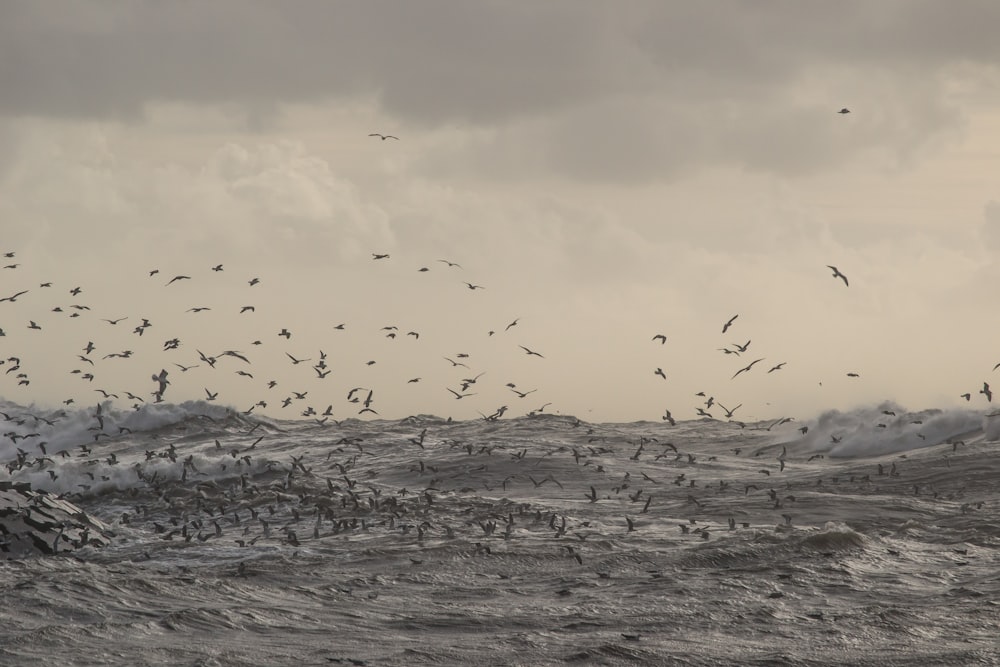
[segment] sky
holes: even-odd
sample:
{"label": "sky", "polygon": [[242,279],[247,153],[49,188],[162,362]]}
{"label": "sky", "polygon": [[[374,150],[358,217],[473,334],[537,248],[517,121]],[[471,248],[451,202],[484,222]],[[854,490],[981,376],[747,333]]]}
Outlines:
{"label": "sky", "polygon": [[765,2],[379,2],[67,2],[0,3],[0,242],[0,299],[28,291],[0,304],[0,396],[25,405],[88,405],[114,393],[122,407],[154,399],[154,375],[168,369],[167,402],[205,399],[277,417],[384,417],[430,414],[464,419],[544,411],[600,421],[691,419],[700,407],[721,420],[807,419],[821,413],[892,401],[905,408],[990,408],[982,383],[1000,384],[1000,310],[996,306],[1000,243],[1000,5],[990,1]]}

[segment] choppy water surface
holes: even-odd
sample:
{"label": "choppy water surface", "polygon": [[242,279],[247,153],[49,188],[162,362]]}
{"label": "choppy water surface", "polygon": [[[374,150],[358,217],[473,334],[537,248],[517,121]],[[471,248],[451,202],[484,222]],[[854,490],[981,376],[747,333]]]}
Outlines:
{"label": "choppy water surface", "polygon": [[0,663],[12,665],[419,665],[423,664],[944,665],[1000,664],[1000,512],[998,508],[1000,419],[970,412],[907,413],[888,405],[813,421],[740,425],[710,420],[669,423],[592,424],[552,415],[451,423],[431,417],[341,424],[253,419],[204,402],[103,414],[105,438],[92,438],[93,410],[42,415],[7,403],[1,479],[26,482],[64,497],[113,527],[116,537],[108,548],[85,547],[70,554],[0,562]]}

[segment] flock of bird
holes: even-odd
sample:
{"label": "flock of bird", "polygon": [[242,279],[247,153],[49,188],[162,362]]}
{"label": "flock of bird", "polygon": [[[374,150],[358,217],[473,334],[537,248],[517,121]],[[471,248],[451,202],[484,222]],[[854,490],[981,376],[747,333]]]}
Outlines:
{"label": "flock of bird", "polygon": [[[165,401],[176,375],[200,368],[203,373],[223,368],[225,359],[239,362],[234,374],[256,382],[250,355],[234,348],[205,353],[197,343],[193,348],[174,336],[163,341],[158,350],[149,333],[154,324],[146,317],[118,316],[96,318],[109,327],[117,328],[132,317],[135,323],[131,330],[143,351],[128,349],[102,352],[102,346],[91,339],[81,340],[79,350],[72,356],[77,367],[68,372],[87,383],[88,392],[100,394],[101,399],[130,401],[133,408],[140,409],[147,400],[158,403]],[[274,388],[285,385],[276,378],[261,383],[263,395],[243,411],[247,414],[279,405],[282,411],[305,400],[312,390],[313,397],[322,394],[327,408],[306,403],[298,412],[299,416],[316,419],[320,424],[333,419],[336,400],[321,384],[319,389],[299,388],[275,397]],[[145,359],[155,353],[158,365],[170,354],[171,363],[146,369],[153,383],[150,391],[137,386],[123,388],[91,388],[100,376],[99,370],[114,360]],[[36,341],[24,353],[2,348],[6,333],[0,326],[0,371],[13,386],[3,390],[13,399],[21,398],[16,390],[27,390],[33,381],[25,358],[38,354]],[[486,371],[472,372],[470,355],[459,352],[443,356],[449,367],[462,373],[453,386],[443,388],[457,401],[476,395],[475,386]],[[35,288],[25,285],[15,287],[8,296],[0,297],[0,316],[9,328],[19,306],[37,305],[43,294],[54,290],[52,281],[43,281]],[[314,356],[305,356],[282,348],[281,352],[293,367],[310,368],[313,382],[324,380],[334,372],[323,349]],[[375,387],[361,385],[348,388],[344,400],[357,416],[378,416]],[[85,288],[75,285],[65,291],[75,300],[70,304],[49,303],[49,318],[93,318],[90,306],[80,302]],[[717,404],[726,419],[731,421],[741,404],[731,409],[716,403],[712,396],[697,392],[704,402],[693,407],[695,417],[716,418],[710,410]],[[750,350],[752,340],[719,348],[724,354],[739,358]],[[58,320],[37,318],[28,320],[26,328],[36,331],[52,326],[65,327]],[[204,396],[169,396],[176,401],[198,398],[207,401],[220,401],[220,392],[204,385]],[[754,372],[765,358],[759,357],[734,370],[729,380]],[[4,259],[9,260],[2,270],[13,277],[21,266],[15,251],[6,251]],[[512,381],[503,385],[511,395],[523,399],[537,392],[537,388],[524,390]],[[178,284],[194,280],[193,275],[177,274],[162,282],[162,289],[175,289]],[[477,412],[485,419],[496,419],[511,409],[508,404]],[[484,332],[490,337],[506,334],[519,325],[520,318],[515,318],[506,325]],[[393,340],[403,334],[396,325],[381,327],[380,335]],[[528,357],[544,360],[545,354],[519,343],[518,348]],[[849,279],[837,266],[829,265],[833,277],[849,287]],[[738,313],[722,323],[721,334],[727,334],[737,324]],[[62,400],[67,405],[87,401],[86,394],[77,393]],[[262,337],[244,342],[251,347],[265,346],[267,333],[257,333]],[[293,332],[283,327],[271,334],[290,342]],[[211,306],[191,305],[185,313],[197,314],[212,310]],[[461,264],[445,259],[437,259],[448,270],[462,270]],[[254,305],[240,305],[238,315],[253,315],[258,308]],[[372,262],[392,261],[389,253],[371,253]],[[146,276],[147,281],[163,280],[159,269],[151,269]],[[651,340],[664,346],[669,341],[666,333],[656,333]],[[767,374],[783,370],[787,361],[768,365]],[[992,391],[985,381],[979,392],[991,403]],[[652,372],[664,381],[668,379],[667,370],[658,365]],[[485,289],[482,285],[462,280],[467,289],[474,292]],[[246,280],[248,290],[261,283],[261,279],[255,276]],[[525,413],[541,413],[553,403],[547,402]],[[418,331],[408,330],[404,336],[415,341],[421,339]],[[220,274],[225,270],[222,263],[208,267],[213,274]],[[661,419],[674,424],[675,418],[667,409]],[[55,363],[55,352],[46,354],[46,364]],[[406,384],[420,383],[421,377],[406,378]],[[343,322],[332,327],[334,332],[346,330]],[[860,378],[859,373],[852,371],[845,373],[850,378]],[[972,391],[960,395],[967,401],[972,399]],[[369,358],[364,364],[371,367],[377,361]],[[217,378],[206,379],[206,385],[218,382]],[[422,265],[417,271],[425,273],[431,270]],[[306,382],[300,373],[295,382]]]}

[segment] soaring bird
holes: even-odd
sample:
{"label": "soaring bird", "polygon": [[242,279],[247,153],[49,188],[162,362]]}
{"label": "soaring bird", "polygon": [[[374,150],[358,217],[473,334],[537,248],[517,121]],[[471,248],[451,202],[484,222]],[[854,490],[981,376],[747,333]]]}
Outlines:
{"label": "soaring bird", "polygon": [[663,334],[658,334],[653,336],[652,340],[654,341],[658,340],[662,343],[660,344],[665,344],[666,340],[666,336]]}
{"label": "soaring bird", "polygon": [[979,392],[985,395],[988,401],[988,402],[992,402],[992,393],[990,387],[988,383],[984,382],[983,387]]}
{"label": "soaring bird", "polygon": [[367,136],[372,137],[379,137],[383,141],[389,139],[399,140],[397,136],[391,135],[386,135],[379,133],[371,133]]}
{"label": "soaring bird", "polygon": [[724,324],[722,331],[723,334],[727,332],[727,331],[739,315],[738,314],[733,316]]}
{"label": "soaring bird", "polygon": [[755,360],[745,367],[740,369],[733,375],[731,379],[733,379],[740,374],[748,371],[757,363],[763,360],[763,358]]}
{"label": "soaring bird", "polygon": [[845,107],[838,111],[837,113],[842,114],[847,114],[851,113],[850,110]]}
{"label": "soaring bird", "polygon": [[836,278],[840,278],[845,282],[845,286],[849,286],[847,277],[838,270],[837,267],[831,265],[827,265],[833,272],[832,277]]}

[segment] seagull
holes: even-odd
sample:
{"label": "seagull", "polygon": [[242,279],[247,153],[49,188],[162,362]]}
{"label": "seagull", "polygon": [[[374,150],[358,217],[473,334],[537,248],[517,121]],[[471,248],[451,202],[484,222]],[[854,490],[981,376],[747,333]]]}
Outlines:
{"label": "seagull", "polygon": [[988,401],[988,402],[992,402],[992,393],[990,387],[988,383],[984,382],[983,387],[979,392],[985,395]]}
{"label": "seagull", "polygon": [[788,362],[782,362],[769,369],[768,372],[769,373],[782,369],[784,365]]}
{"label": "seagull", "polygon": [[666,343],[666,336],[663,334],[658,334],[653,336],[652,340],[654,341],[659,340],[661,343],[661,345]]}
{"label": "seagull", "polygon": [[379,133],[371,133],[367,136],[372,137],[379,137],[383,141],[390,139],[399,140],[397,136],[391,135],[386,135]]}
{"label": "seagull", "polygon": [[827,265],[833,272],[832,277],[836,278],[840,278],[845,282],[845,286],[849,286],[847,277],[838,270],[837,267],[831,265]]}
{"label": "seagull", "polygon": [[3,298],[0,298],[0,302],[6,301],[15,302],[17,298],[26,293],[30,290],[24,290],[14,294],[11,296]]}
{"label": "seagull", "polygon": [[763,357],[752,362],[745,367],[739,370],[733,375],[731,379],[735,379],[735,377],[744,372],[748,371],[757,363],[763,360]]}
{"label": "seagull", "polygon": [[480,285],[475,285],[471,283],[467,282],[463,284],[467,285],[470,290],[483,289],[484,289],[484,287]]}
{"label": "seagull", "polygon": [[654,370],[654,374],[659,376],[665,380],[667,379],[665,373],[662,368],[658,367]]}
{"label": "seagull", "polygon": [[525,351],[529,356],[534,355],[534,356],[538,356],[541,358],[545,358],[541,354],[531,350],[523,345],[519,345],[519,347]]}
{"label": "seagull", "polygon": [[848,114],[852,112],[847,108],[845,107],[838,111],[837,113],[842,114]]}
{"label": "seagull", "polygon": [[176,281],[181,280],[190,279],[190,276],[182,275],[177,275],[165,284],[169,285]]}
{"label": "seagull", "polygon": [[723,334],[727,332],[727,331],[733,323],[738,316],[738,314],[733,316],[724,324],[722,331]]}
{"label": "seagull", "polygon": [[376,260],[385,259],[390,257],[390,255],[386,253],[382,254],[376,253],[372,253],[373,260]]}

